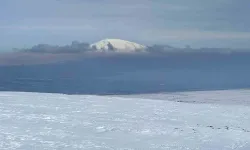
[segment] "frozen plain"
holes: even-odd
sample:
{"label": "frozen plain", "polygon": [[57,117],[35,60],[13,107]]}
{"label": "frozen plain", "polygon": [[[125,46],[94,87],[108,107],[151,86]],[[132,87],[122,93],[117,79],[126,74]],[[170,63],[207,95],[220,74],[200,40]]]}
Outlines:
{"label": "frozen plain", "polygon": [[50,94],[17,92],[0,92],[0,150],[40,150],[93,150],[97,149],[104,150],[133,150],[141,149],[145,150],[149,149],[180,150],[228,150],[232,149],[243,150],[250,150],[250,106],[248,101],[250,101],[250,90],[234,90],[230,91],[185,92],[181,93],[158,94],[123,96],[103,96]]}

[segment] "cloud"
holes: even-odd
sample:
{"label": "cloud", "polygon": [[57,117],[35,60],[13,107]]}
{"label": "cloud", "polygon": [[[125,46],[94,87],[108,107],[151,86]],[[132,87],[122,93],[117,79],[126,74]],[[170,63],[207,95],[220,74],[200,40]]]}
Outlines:
{"label": "cloud", "polygon": [[24,26],[0,26],[0,29],[15,30],[44,30],[49,31],[51,30],[56,31],[54,30],[61,31],[69,31],[67,30],[73,31],[90,30],[92,30],[97,29],[89,25],[81,26],[59,26],[61,25],[55,26],[36,26],[32,25],[34,26],[22,25]]}
{"label": "cloud", "polygon": [[165,39],[186,40],[201,40],[220,39],[250,39],[250,32],[225,32],[207,31],[198,30],[192,29],[188,29],[190,30],[152,30],[144,33],[144,34],[149,35],[156,37],[158,37],[158,39]]}
{"label": "cloud", "polygon": [[[223,0],[211,1],[191,0],[187,1],[183,0],[123,0],[125,1],[117,0],[28,0],[16,1],[18,0],[2,0],[0,3],[0,33],[1,31],[0,39],[5,39],[4,43],[39,43],[38,39],[42,39],[55,42],[61,43],[60,39],[58,39],[58,35],[65,35],[64,39],[69,41],[74,40],[96,41],[102,38],[107,38],[111,37],[118,38],[123,38],[127,40],[134,40],[145,43],[148,42],[156,42],[170,40],[178,42],[180,40],[195,40],[199,41],[212,39],[221,40],[228,40],[229,45],[234,40],[249,39],[250,25],[250,20],[246,17],[250,12],[248,8],[250,4],[250,0],[243,0],[239,1],[233,0]],[[32,37],[22,38],[26,34],[32,35]],[[213,44],[216,42],[209,41]]]}

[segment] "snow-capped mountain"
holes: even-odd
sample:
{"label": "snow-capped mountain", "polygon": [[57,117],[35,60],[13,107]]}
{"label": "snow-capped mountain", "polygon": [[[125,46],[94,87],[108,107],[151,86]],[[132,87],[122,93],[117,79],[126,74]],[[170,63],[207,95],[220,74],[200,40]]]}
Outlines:
{"label": "snow-capped mountain", "polygon": [[142,45],[132,42],[119,39],[106,39],[90,45],[90,47],[99,51],[116,52],[143,52],[146,48],[146,46]]}

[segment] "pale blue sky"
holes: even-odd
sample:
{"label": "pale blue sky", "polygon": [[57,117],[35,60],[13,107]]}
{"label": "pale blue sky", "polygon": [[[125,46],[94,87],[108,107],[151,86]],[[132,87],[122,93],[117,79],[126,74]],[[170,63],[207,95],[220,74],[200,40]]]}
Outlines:
{"label": "pale blue sky", "polygon": [[133,41],[148,45],[153,44],[168,44],[182,47],[188,44],[195,47],[250,47],[250,20],[248,15],[250,14],[250,0],[0,0],[0,49],[8,50],[14,47],[29,47],[35,44],[41,43],[56,44],[67,44],[74,40],[89,42],[94,42],[106,38],[119,38]]}

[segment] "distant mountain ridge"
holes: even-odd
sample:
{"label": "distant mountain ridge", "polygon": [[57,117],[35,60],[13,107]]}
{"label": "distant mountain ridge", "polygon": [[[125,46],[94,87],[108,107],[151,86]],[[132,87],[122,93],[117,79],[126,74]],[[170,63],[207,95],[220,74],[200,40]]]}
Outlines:
{"label": "distant mountain ridge", "polygon": [[95,54],[99,54],[103,55],[104,53],[111,54],[145,54],[152,53],[156,54],[177,53],[221,53],[225,54],[234,53],[250,53],[250,49],[242,49],[220,48],[192,48],[191,46],[187,46],[183,48],[174,47],[165,44],[143,45],[133,42],[120,39],[105,39],[92,44],[90,44],[85,42],[73,41],[71,44],[67,45],[63,45],[61,46],[57,45],[43,44],[39,44],[35,45],[30,48],[13,48],[14,53],[15,52],[21,52],[44,53],[82,53]]}

